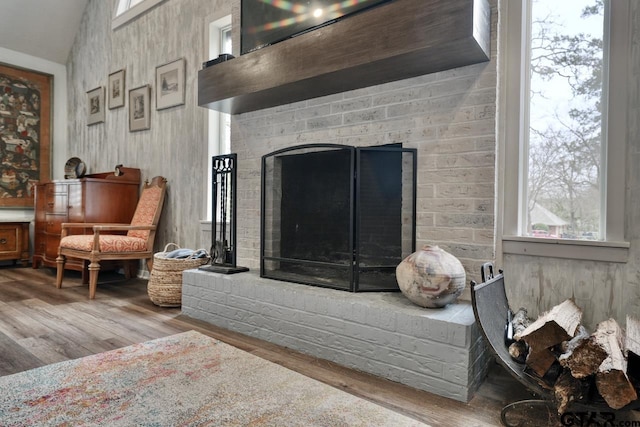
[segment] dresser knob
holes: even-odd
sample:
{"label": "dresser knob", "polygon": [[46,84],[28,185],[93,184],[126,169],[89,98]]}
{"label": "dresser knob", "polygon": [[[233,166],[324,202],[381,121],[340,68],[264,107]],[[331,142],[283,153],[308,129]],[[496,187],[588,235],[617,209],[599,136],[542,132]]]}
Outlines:
{"label": "dresser knob", "polygon": [[4,245],[5,244],[7,243],[7,239],[5,238],[1,238],[0,240],[0,244]]}

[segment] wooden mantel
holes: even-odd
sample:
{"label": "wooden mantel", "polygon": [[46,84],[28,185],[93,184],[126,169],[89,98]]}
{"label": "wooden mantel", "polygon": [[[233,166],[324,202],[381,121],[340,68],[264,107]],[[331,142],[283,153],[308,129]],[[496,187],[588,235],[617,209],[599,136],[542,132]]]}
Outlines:
{"label": "wooden mantel", "polygon": [[200,70],[198,74],[198,105],[222,112],[237,114],[403,79],[487,61],[490,59],[490,7],[487,0],[396,0],[307,33]]}

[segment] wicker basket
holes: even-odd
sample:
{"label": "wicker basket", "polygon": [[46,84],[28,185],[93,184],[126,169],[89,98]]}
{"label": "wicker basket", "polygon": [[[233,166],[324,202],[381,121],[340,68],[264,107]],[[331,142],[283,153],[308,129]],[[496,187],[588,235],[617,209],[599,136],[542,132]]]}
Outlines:
{"label": "wicker basket", "polygon": [[177,307],[181,305],[182,283],[182,273],[184,270],[196,268],[209,262],[211,258],[207,257],[192,259],[183,259],[167,258],[166,256],[170,247],[173,246],[177,249],[181,248],[175,243],[168,243],[165,247],[163,252],[159,252],[154,254],[153,266],[147,286],[147,290],[151,301],[158,306],[167,307]]}

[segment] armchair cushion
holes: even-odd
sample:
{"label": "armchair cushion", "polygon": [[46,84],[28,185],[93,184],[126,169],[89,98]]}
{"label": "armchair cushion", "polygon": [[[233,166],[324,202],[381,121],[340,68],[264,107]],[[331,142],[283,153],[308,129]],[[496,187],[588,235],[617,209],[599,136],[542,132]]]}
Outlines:
{"label": "armchair cushion", "polygon": [[[147,251],[147,240],[127,235],[100,235],[99,240],[99,251],[105,253],[116,252]],[[94,239],[94,235],[70,235],[61,239],[60,244],[60,248],[66,248],[92,252]]]}
{"label": "armchair cushion", "polygon": [[[160,187],[155,186],[144,189],[140,198],[135,212],[131,222],[131,226],[145,226],[152,225],[153,223],[156,212],[161,206],[159,202],[164,193],[164,189]],[[130,230],[127,235],[130,237],[135,237],[146,240],[149,235],[149,230]]]}

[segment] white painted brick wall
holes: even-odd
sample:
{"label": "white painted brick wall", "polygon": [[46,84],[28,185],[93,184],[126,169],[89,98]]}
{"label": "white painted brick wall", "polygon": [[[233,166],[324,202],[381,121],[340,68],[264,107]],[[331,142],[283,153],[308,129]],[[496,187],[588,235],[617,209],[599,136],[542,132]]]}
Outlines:
{"label": "white painted brick wall", "polygon": [[425,309],[412,304],[400,293],[351,293],[259,278],[255,272],[232,275],[222,275],[194,270],[183,272],[182,313],[218,326],[264,340],[343,365],[450,398],[467,402],[483,379],[488,365],[489,356],[476,325],[471,305],[467,302],[452,304],[443,309]]}
{"label": "white painted brick wall", "polygon": [[496,72],[495,58],[490,62],[456,69],[234,116],[232,120],[232,151],[238,153],[239,178],[238,225],[238,264],[254,268],[259,266],[260,210],[260,160],[263,155],[282,148],[311,143],[333,143],[357,146],[368,146],[395,143],[418,149],[418,180],[417,245],[436,244],[459,258],[467,270],[467,278],[479,281],[479,270],[482,263],[494,259],[495,145]]}
{"label": "white painted brick wall", "polygon": [[[459,258],[467,271],[467,280],[480,281],[479,270],[482,263],[494,259],[495,172],[496,134],[496,0],[492,0],[492,58],[489,62],[243,114],[232,117],[231,148],[238,156],[238,264],[257,270],[260,256],[260,172],[262,156],[278,149],[312,143],[333,143],[356,146],[371,146],[396,143],[418,150],[417,247],[427,244],[437,245]],[[441,310],[428,310],[412,305],[400,294],[351,293],[261,279],[254,273],[224,276],[192,270],[183,274],[183,314],[412,386],[466,402],[484,377],[489,357],[474,321],[470,304],[464,301]],[[233,7],[234,22],[239,22],[239,0]],[[239,31],[233,31],[234,45],[239,47]]]}

